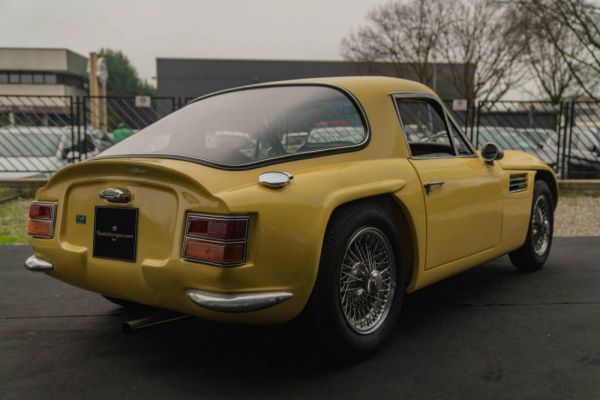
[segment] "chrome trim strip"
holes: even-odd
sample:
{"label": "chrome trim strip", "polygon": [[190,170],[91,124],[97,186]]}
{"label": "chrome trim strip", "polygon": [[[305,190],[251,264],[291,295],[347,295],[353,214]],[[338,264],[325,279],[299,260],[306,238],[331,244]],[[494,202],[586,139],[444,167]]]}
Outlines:
{"label": "chrome trim strip", "polygon": [[[393,92],[388,94],[390,95],[399,121],[402,129],[410,158],[414,159],[418,159],[459,158],[480,158],[474,146],[462,132],[448,111],[447,106],[436,97],[426,93],[397,92]],[[456,150],[453,142],[450,137],[450,145],[454,154],[443,157],[417,156],[413,156],[410,147],[408,139],[400,111],[395,98],[406,99],[412,99],[431,100],[440,106],[444,115],[444,121],[446,125],[446,129],[449,137],[450,133],[448,128],[450,123],[452,123],[457,132],[467,145],[473,154],[467,155],[460,155]]]}
{"label": "chrome trim strip", "polygon": [[441,104],[446,114],[448,120],[453,126],[472,152],[472,155],[461,155],[465,157],[470,157],[474,156],[477,157],[477,149],[462,130],[459,125],[453,117],[445,103],[442,102]]}
{"label": "chrome trim strip", "polygon": [[255,311],[271,307],[281,303],[293,297],[292,293],[282,291],[278,292],[233,293],[222,293],[210,292],[197,289],[188,289],[186,292],[187,297],[195,304],[210,310],[220,312],[235,313]]}
{"label": "chrome trim strip", "polygon": [[527,188],[521,188],[523,189],[513,190],[509,190],[509,192],[510,194],[523,192],[527,191]]}
{"label": "chrome trim strip", "polygon": [[525,173],[520,173],[518,174],[510,174],[509,179],[509,193],[516,193],[526,191],[528,188],[528,175]]}
{"label": "chrome trim strip", "polygon": [[24,268],[30,271],[35,272],[49,272],[53,270],[53,264],[47,261],[33,255],[26,259],[24,264]]}

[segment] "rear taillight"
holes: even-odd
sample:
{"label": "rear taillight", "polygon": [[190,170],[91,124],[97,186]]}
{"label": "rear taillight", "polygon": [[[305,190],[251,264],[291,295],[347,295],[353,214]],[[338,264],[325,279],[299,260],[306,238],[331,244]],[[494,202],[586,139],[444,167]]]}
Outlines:
{"label": "rear taillight", "polygon": [[245,263],[248,237],[249,216],[229,216],[223,217],[189,213],[187,217],[185,234],[182,253],[184,258],[195,261],[212,264],[228,266],[239,265]]}
{"label": "rear taillight", "polygon": [[50,202],[33,201],[30,207],[29,214],[30,219],[27,226],[27,233],[31,236],[38,238],[53,238],[54,225],[56,212],[56,203]]}

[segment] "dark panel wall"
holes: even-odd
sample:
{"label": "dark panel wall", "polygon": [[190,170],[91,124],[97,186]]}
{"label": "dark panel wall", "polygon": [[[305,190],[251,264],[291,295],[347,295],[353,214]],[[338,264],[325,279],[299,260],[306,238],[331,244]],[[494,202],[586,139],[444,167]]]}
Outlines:
{"label": "dark panel wall", "polygon": [[[369,64],[340,61],[301,61],[279,60],[231,60],[209,59],[165,59],[157,58],[157,83],[159,96],[190,97],[196,97],[216,91],[249,84],[290,79],[317,77],[363,75],[378,75],[393,76],[409,79],[415,79],[415,75],[411,70],[409,65],[402,65],[398,67],[390,63],[377,63]],[[448,78],[449,74],[449,66],[445,64],[438,64],[436,85],[438,94],[445,99],[461,98]]]}

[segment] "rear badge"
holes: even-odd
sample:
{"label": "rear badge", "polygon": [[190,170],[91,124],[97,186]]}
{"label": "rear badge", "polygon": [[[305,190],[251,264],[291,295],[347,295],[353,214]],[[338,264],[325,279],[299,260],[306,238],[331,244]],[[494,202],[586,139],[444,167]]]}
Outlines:
{"label": "rear badge", "polygon": [[82,215],[78,214],[76,216],[76,224],[86,224],[86,215]]}

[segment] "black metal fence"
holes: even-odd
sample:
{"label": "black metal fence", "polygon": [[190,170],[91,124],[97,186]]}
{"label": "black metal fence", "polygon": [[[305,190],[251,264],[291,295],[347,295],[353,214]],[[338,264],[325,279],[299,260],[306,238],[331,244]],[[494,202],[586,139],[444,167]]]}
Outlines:
{"label": "black metal fence", "polygon": [[[0,179],[15,179],[48,175],[64,165],[92,157],[117,142],[133,134],[185,105],[189,99],[166,97],[80,97],[58,96],[0,96]],[[561,178],[600,178],[600,102],[583,101],[555,103],[536,101],[530,102],[498,101],[491,103],[482,102],[470,107],[455,107],[452,102],[446,103],[455,119],[463,128],[468,136],[477,147],[487,142],[495,142],[505,149],[523,150],[536,155],[553,168]]]}
{"label": "black metal fence", "polygon": [[68,164],[92,157],[121,140],[133,134],[185,105],[184,101],[177,98],[136,96],[109,97],[31,96],[0,96],[0,179],[18,179],[45,176]]}
{"label": "black metal fence", "polygon": [[600,178],[600,103],[583,101],[555,103],[539,101],[531,102],[500,101],[492,103],[479,103],[474,113],[475,119],[470,138],[477,147],[487,142],[494,142],[506,149],[522,150],[536,155],[555,170],[559,177],[573,179]]}

